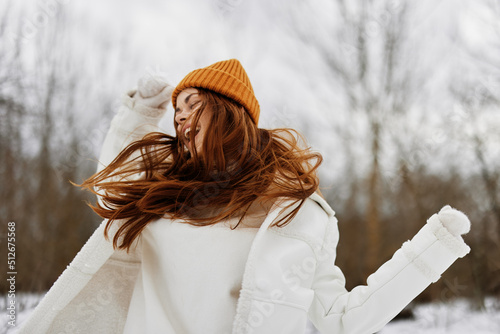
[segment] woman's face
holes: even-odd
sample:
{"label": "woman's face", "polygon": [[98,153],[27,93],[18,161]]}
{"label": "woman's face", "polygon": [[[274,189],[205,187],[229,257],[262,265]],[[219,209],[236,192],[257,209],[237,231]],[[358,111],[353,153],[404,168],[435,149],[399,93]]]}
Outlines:
{"label": "woman's face", "polygon": [[201,97],[200,97],[196,88],[187,88],[181,91],[177,97],[175,115],[175,121],[177,124],[177,132],[179,137],[191,153],[193,156],[193,144],[190,140],[190,132],[195,131],[194,145],[195,145],[197,153],[200,154],[204,137],[209,125],[210,118],[207,112],[203,112],[198,122],[196,129],[191,129],[191,124],[194,118],[195,112],[201,107],[202,101]]}

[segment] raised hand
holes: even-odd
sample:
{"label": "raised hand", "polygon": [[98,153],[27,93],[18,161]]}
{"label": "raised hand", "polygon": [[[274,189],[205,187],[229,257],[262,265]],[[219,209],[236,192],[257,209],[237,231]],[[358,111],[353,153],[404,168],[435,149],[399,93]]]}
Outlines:
{"label": "raised hand", "polygon": [[166,81],[163,77],[148,74],[139,79],[138,84],[138,89],[133,97],[137,103],[153,108],[165,109],[170,101],[172,93],[174,87],[168,83]]}
{"label": "raised hand", "polygon": [[468,233],[470,230],[471,224],[469,219],[465,214],[458,210],[454,209],[448,205],[446,205],[438,212],[438,217],[442,224],[449,232],[455,236],[459,236]]}

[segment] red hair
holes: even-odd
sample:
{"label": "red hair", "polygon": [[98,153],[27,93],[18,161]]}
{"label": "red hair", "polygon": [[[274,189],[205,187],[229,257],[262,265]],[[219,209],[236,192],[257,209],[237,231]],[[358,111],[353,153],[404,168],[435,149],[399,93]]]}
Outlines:
{"label": "red hair", "polygon": [[[315,172],[322,161],[322,156],[308,148],[301,148],[298,141],[303,138],[295,131],[290,129],[267,130],[258,128],[240,105],[222,95],[208,90],[198,89],[203,104],[193,116],[192,127],[196,127],[202,113],[209,112],[210,125],[206,131],[200,153],[193,144],[193,155],[185,149],[179,133],[175,137],[162,133],[151,133],[126,147],[105,169],[87,179],[81,186],[92,191],[101,197],[101,202],[92,207],[97,214],[108,220],[105,232],[106,238],[110,227],[118,219],[121,223],[113,239],[113,246],[127,250],[149,222],[165,216],[198,226],[214,224],[228,218],[239,217],[238,225],[245,216],[246,212],[254,202],[272,203],[279,199],[293,200],[284,209],[296,207],[271,225],[280,227],[286,225],[295,216],[305,200],[318,189],[319,181]],[[191,131],[191,141],[194,145],[195,131]]]}

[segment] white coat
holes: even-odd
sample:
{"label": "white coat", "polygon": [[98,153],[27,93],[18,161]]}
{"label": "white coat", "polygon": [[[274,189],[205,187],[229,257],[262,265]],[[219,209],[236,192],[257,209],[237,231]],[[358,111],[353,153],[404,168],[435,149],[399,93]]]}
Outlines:
{"label": "white coat", "polygon": [[[369,277],[366,286],[359,286],[348,292],[345,287],[345,279],[341,270],[334,264],[339,236],[336,219],[330,206],[319,196],[315,194],[308,199],[295,218],[285,228],[269,227],[281,210],[273,208],[255,236],[247,259],[232,333],[286,334],[304,334],[308,317],[322,333],[343,334],[367,334],[377,332],[431,283],[437,281],[442,273],[459,257],[465,256],[470,250],[461,238],[452,235],[441,223],[437,215],[432,216],[412,240],[404,243],[394,256]],[[103,237],[105,222],[104,220],[81,250],[55,283],[28,319],[21,325],[20,334],[55,333],[122,333],[136,276],[140,267],[140,247],[136,247],[129,253],[113,249],[112,244]],[[136,105],[134,99],[125,96],[124,103],[113,120],[102,150],[100,162],[106,166],[125,145],[151,131],[158,131],[156,126],[163,114],[158,110]]]}

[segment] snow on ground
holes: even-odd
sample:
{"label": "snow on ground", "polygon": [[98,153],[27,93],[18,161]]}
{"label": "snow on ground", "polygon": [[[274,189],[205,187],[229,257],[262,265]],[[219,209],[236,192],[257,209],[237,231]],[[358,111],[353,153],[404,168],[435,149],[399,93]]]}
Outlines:
{"label": "snow on ground", "polygon": [[414,311],[415,319],[409,320],[394,321],[388,324],[379,334],[483,334],[500,334],[500,300],[491,299],[487,299],[485,303],[485,311],[473,310],[467,301],[461,300],[448,303],[441,303],[420,305],[415,307]]}
{"label": "snow on ground", "polygon": [[9,313],[7,312],[7,308],[9,301],[6,295],[0,298],[0,308],[2,311],[0,326],[0,334],[11,334],[15,333],[20,324],[26,319],[40,301],[44,294],[22,293],[16,293],[15,299],[17,308],[16,309],[16,326],[13,327],[8,324],[9,318]]}
{"label": "snow on ground", "polygon": [[[466,300],[458,300],[447,303],[438,303],[418,305],[413,309],[415,318],[411,320],[400,320],[391,322],[381,331],[377,334],[500,334],[500,300],[492,299],[487,299],[485,303],[485,310],[474,310]],[[0,326],[0,334],[14,334],[16,329],[30,314],[43,295],[35,294],[16,294],[16,303],[19,308],[17,311],[17,327],[11,327],[7,324],[8,314],[4,314]],[[0,307],[5,313],[8,301],[7,295],[0,299]],[[317,333],[311,326],[305,334],[312,334]]]}

